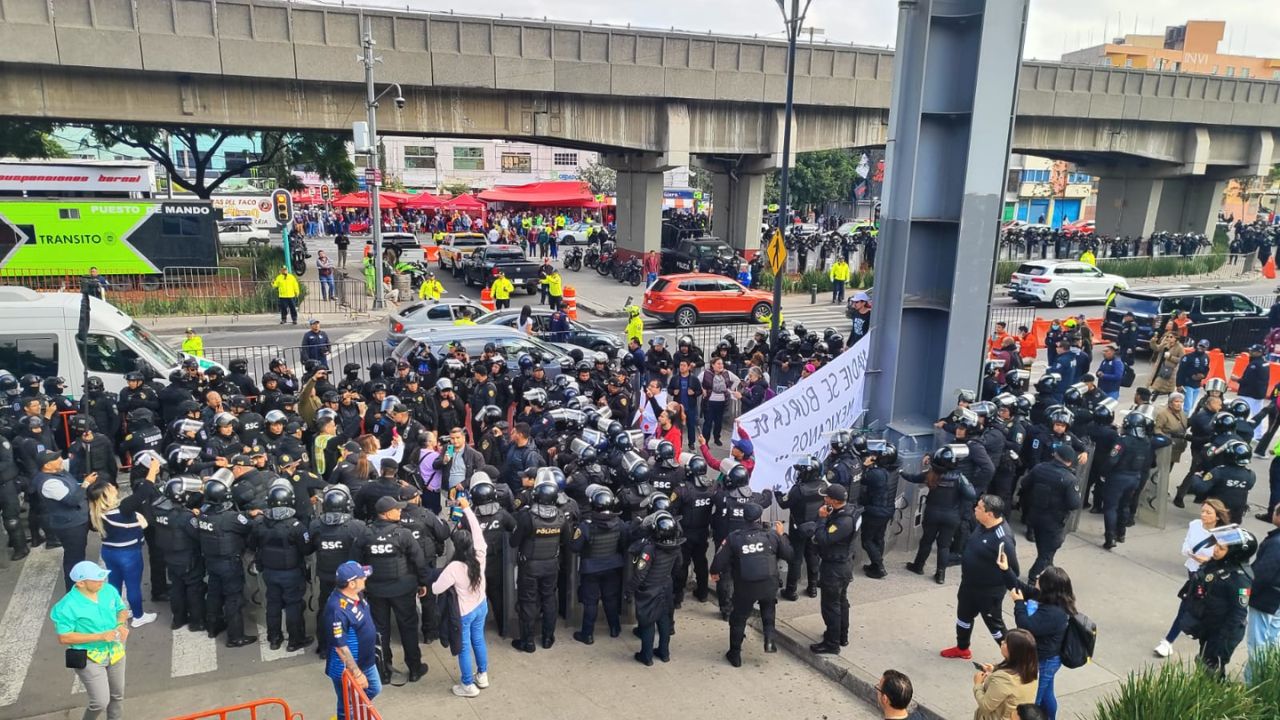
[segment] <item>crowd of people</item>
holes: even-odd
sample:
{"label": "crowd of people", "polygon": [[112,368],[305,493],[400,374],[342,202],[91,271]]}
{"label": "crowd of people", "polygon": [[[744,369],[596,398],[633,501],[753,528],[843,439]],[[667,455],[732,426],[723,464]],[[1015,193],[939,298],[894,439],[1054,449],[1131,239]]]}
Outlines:
{"label": "crowd of people", "polygon": [[[346,673],[372,696],[391,679],[393,620],[409,682],[427,674],[420,643],[444,640],[458,652],[462,680],[452,692],[473,698],[491,682],[484,626],[513,605],[519,620],[505,631],[518,651],[551,650],[567,575],[575,575],[584,612],[573,641],[593,645],[601,609],[609,636],[621,636],[624,599],[636,605],[637,663],[669,662],[677,610],[687,597],[716,604],[728,625],[727,663],[742,665],[747,617],[760,610],[764,653],[774,652],[776,602],[817,596],[825,630],[811,652],[836,655],[849,644],[849,597],[855,542],[867,555],[860,571],[870,579],[886,578],[885,539],[903,483],[927,486],[920,546],[907,571],[922,575],[932,554],[936,582],[959,566],[955,643],[942,657],[970,659],[973,622],[980,616],[1006,660],[973,678],[979,718],[1057,716],[1054,681],[1080,617],[1069,575],[1054,563],[1073,511],[1102,513],[1108,551],[1123,544],[1161,448],[1193,456],[1173,502],[1191,494],[1203,505],[1183,544],[1189,574],[1178,616],[1155,652],[1164,656],[1182,632],[1199,639],[1202,662],[1220,673],[1245,637],[1251,650],[1280,641],[1280,545],[1274,533],[1261,543],[1241,527],[1255,479],[1248,461],[1271,442],[1256,421],[1276,389],[1253,390],[1256,352],[1232,399],[1178,343],[1176,369],[1165,373],[1164,336],[1157,338],[1151,378],[1127,412],[1104,383],[1115,368],[1089,369],[1087,324],[1061,323],[1052,365],[1033,386],[1014,337],[999,338],[982,392],[962,392],[954,411],[936,423],[945,440],[917,472],[905,472],[894,445],[847,428],[831,435],[824,455],[795,458],[791,488],[753,480],[754,447],[725,414],[731,401],[745,412],[771,398],[774,386],[795,384],[847,349],[840,333],[793,328],[771,348],[763,331],[741,348],[728,336],[708,353],[690,339],[633,338],[619,359],[581,354],[552,369],[524,355],[510,367],[496,348],[451,347],[443,357],[422,346],[401,360],[331,372],[323,355],[307,357],[301,375],[279,358],[258,378],[243,359],[203,371],[190,359],[164,382],[146,365],[131,373],[118,397],[91,376],[78,403],[67,397],[63,379],[0,374],[6,442],[0,448],[0,505],[15,561],[33,545],[61,546],[69,597],[106,592],[115,624],[90,639],[71,631],[64,643],[86,645],[89,702],[110,706],[116,647],[128,630],[156,620],[155,603],[168,602],[173,626],[224,638],[230,648],[256,643],[243,621],[246,562],[264,589],[268,644],[293,650],[315,645],[338,689]],[[1037,557],[1023,572],[1011,519],[1017,511]],[[1273,462],[1271,503],[1258,517],[1280,525],[1280,477]],[[313,637],[303,610],[312,574],[321,599]],[[900,673],[885,674],[886,714],[903,695]],[[90,532],[101,536],[102,569],[86,561]],[[504,597],[503,562],[515,564],[515,597]],[[1132,356],[1124,343],[1104,352],[1103,366]],[[762,521],[773,504],[788,513],[787,524]],[[1004,627],[1004,597],[1011,598],[1017,631]],[[1189,403],[1179,387],[1200,391]],[[142,593],[149,572],[151,608]]]}

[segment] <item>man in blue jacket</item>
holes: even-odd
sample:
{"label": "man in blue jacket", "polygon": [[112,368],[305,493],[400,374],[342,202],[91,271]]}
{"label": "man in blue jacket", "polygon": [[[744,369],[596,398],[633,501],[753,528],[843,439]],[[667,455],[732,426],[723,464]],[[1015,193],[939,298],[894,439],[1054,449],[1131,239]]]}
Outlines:
{"label": "man in blue jacket", "polygon": [[1117,356],[1114,346],[1106,346],[1103,351],[1104,357],[1097,369],[1098,387],[1104,394],[1113,399],[1119,400],[1119,394],[1126,367],[1124,361]]}
{"label": "man in blue jacket", "polygon": [[[1252,590],[1249,598],[1246,631],[1246,644],[1249,657],[1269,646],[1280,644],[1280,502],[1271,508],[1270,522],[1278,527],[1269,532],[1262,542],[1252,564],[1253,576]],[[1246,666],[1246,680],[1251,676],[1250,667]]]}
{"label": "man in blue jacket", "polygon": [[1209,371],[1209,358],[1207,352],[1211,343],[1206,339],[1202,339],[1197,343],[1194,351],[1185,355],[1179,362],[1175,381],[1185,395],[1185,407],[1195,407],[1203,382]]}
{"label": "man in blue jacket", "polygon": [[[1270,388],[1270,373],[1268,365],[1263,358],[1264,348],[1259,344],[1255,344],[1248,347],[1249,362],[1240,376],[1230,378],[1238,383],[1238,396],[1246,402],[1249,406],[1251,417],[1258,415],[1261,411],[1264,400],[1267,396]],[[1255,431],[1255,439],[1261,435],[1261,426]]]}

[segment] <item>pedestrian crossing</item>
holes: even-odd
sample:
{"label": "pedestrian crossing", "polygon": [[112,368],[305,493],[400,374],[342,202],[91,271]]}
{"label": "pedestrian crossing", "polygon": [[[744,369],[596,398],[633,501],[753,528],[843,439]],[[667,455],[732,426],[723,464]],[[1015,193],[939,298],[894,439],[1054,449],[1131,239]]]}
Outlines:
{"label": "pedestrian crossing", "polygon": [[[0,720],[27,717],[83,705],[85,689],[73,672],[65,668],[64,655],[49,615],[53,605],[64,595],[62,576],[62,551],[37,548],[24,560],[0,571],[0,602],[6,603],[0,618],[0,646],[5,647],[5,661],[0,664]],[[290,652],[284,647],[272,651],[266,640],[266,626],[262,607],[246,600],[246,624],[252,633],[255,626],[261,642],[241,648],[225,648],[225,636],[210,639],[205,632],[192,632],[186,628],[171,629],[168,602],[144,601],[145,610],[160,615],[155,622],[131,631],[126,645],[130,695],[167,690],[174,679],[207,677],[212,680],[255,674],[292,664],[314,662],[313,647]],[[250,589],[257,579],[247,575]],[[314,616],[313,606],[307,612],[308,620]],[[150,592],[144,574],[144,593]]]}

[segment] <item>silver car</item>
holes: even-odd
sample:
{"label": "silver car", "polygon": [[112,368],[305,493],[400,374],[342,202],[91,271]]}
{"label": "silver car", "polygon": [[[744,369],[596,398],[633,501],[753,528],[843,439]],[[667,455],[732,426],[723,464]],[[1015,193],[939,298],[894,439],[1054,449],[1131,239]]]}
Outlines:
{"label": "silver car", "polygon": [[421,300],[413,302],[388,317],[388,345],[394,348],[413,330],[435,327],[453,327],[455,322],[465,313],[469,313],[473,320],[479,318],[487,312],[485,308],[469,298],[443,298],[439,301],[429,300]]}
{"label": "silver car", "polygon": [[[573,320],[568,320],[570,330],[564,342],[588,350],[605,352],[610,358],[614,357],[625,345],[624,341],[615,333]],[[516,328],[521,311],[517,309],[504,309],[492,312],[477,320],[477,325],[499,325]],[[547,309],[539,308],[532,311],[535,336],[547,337],[549,321],[553,312]]]}
{"label": "silver car", "polygon": [[514,329],[500,326],[438,326],[410,331],[393,349],[391,356],[393,360],[399,361],[419,352],[420,345],[439,357],[445,355],[453,344],[461,344],[472,357],[478,356],[486,345],[492,343],[506,361],[510,372],[516,372],[518,358],[523,354],[529,354],[546,367],[548,378],[559,374],[559,361],[570,357],[569,349],[562,345],[526,335]]}

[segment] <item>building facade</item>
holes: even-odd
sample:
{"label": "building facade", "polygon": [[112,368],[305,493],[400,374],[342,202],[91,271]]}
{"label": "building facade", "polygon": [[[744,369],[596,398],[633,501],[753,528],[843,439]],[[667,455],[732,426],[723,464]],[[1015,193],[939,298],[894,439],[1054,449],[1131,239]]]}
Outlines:
{"label": "building facade", "polygon": [[1208,20],[1189,21],[1183,25],[1166,27],[1164,35],[1127,34],[1108,43],[1065,53],[1061,57],[1062,62],[1163,71],[1273,80],[1280,80],[1280,58],[1267,58],[1219,53],[1219,47],[1225,34],[1225,22]]}
{"label": "building facade", "polygon": [[1026,155],[1015,154],[1011,156],[1005,194],[1003,221],[1019,221],[1056,227],[1081,220],[1091,220],[1095,215],[1096,193],[1095,179],[1089,174],[1075,171],[1073,165],[1064,161]]}

